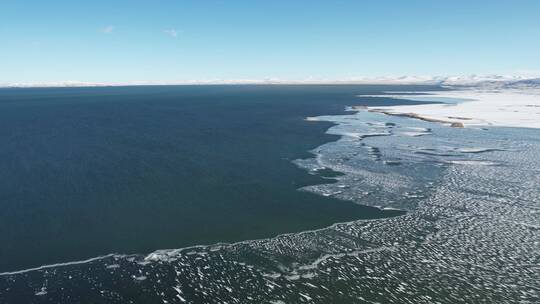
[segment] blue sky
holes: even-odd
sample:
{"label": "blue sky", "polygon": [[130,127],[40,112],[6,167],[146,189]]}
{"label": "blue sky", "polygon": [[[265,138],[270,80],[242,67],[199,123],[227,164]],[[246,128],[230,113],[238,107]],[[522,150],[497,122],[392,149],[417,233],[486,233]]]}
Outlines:
{"label": "blue sky", "polygon": [[296,80],[309,78],[340,79],[364,76],[439,75],[535,73],[540,70],[540,0],[476,1],[397,0],[393,1],[320,1],[316,0],[226,1],[155,0],[151,1],[70,1],[16,0],[0,2],[0,83],[27,82],[49,82],[71,80],[94,82],[166,81],[221,79],[254,79],[275,78]]}

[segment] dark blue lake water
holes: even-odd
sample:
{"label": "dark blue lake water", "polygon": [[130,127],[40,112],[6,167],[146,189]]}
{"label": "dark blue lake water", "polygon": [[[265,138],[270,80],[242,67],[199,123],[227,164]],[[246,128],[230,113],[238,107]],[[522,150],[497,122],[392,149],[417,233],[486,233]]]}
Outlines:
{"label": "dark blue lake water", "polygon": [[[397,215],[399,211],[385,211],[296,190],[304,186],[326,182],[321,176],[312,175],[292,164],[292,160],[309,156],[307,151],[338,137],[324,134],[331,124],[306,122],[304,117],[342,113],[346,106],[357,104],[357,94],[374,94],[390,90],[429,90],[429,87],[341,86],[163,86],[143,87],[0,89],[0,268],[0,272],[29,268],[41,265],[83,259],[111,253],[146,253],[157,249],[253,239],[324,227],[334,223],[364,218],[376,218]],[[394,104],[397,100],[373,98],[373,104]]]}

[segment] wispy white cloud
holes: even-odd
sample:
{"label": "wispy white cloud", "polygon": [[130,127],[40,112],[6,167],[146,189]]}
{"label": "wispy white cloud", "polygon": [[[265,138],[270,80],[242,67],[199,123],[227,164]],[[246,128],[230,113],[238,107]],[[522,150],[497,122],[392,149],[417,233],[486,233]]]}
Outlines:
{"label": "wispy white cloud", "polygon": [[102,33],[109,34],[113,32],[114,28],[112,25],[111,25],[104,27],[101,31]]}
{"label": "wispy white cloud", "polygon": [[177,38],[178,34],[178,31],[174,29],[168,29],[164,30],[164,32],[165,33],[170,36],[174,38]]}

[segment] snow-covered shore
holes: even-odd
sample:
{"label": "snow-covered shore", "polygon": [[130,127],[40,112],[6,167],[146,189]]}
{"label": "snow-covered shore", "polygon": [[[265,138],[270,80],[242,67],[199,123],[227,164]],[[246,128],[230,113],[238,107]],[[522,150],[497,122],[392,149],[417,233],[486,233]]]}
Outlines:
{"label": "snow-covered shore", "polygon": [[426,95],[371,95],[371,97],[381,97],[425,101],[430,99],[439,100],[446,98],[462,101],[455,103],[445,103],[414,105],[406,105],[382,107],[366,107],[370,111],[379,112],[391,115],[398,115],[444,123],[467,126],[494,126],[515,127],[540,128],[540,89],[531,88],[529,89],[513,89],[491,90],[471,89],[450,91],[430,92]]}

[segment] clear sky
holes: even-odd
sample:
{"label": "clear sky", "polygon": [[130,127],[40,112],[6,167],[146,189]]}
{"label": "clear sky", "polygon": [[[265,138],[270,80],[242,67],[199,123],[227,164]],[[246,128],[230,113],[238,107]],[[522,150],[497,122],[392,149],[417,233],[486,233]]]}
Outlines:
{"label": "clear sky", "polygon": [[309,78],[340,79],[363,76],[436,75],[535,73],[540,71],[540,1],[536,0],[458,0],[448,1],[426,0],[365,1],[273,0],[262,1],[254,0],[154,0],[150,1],[122,0],[60,1],[56,0],[0,0],[0,83],[27,82],[49,82],[71,80],[95,82],[167,81],[222,79],[254,79],[275,78],[297,80]]}

